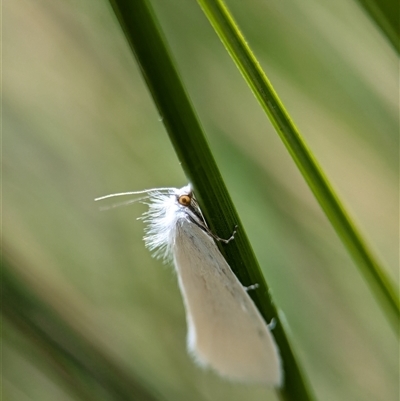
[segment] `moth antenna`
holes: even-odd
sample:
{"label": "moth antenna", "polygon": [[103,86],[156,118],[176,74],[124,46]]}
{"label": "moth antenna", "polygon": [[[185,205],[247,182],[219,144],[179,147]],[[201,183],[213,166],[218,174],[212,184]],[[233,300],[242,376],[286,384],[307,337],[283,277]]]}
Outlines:
{"label": "moth antenna", "polygon": [[[144,200],[149,198],[149,196],[144,196],[146,197],[142,197],[135,199],[122,202],[120,202],[107,206],[100,207],[99,210],[102,211],[108,210],[119,207],[123,206],[127,206],[134,203],[143,201]],[[100,198],[99,200],[101,200]]]}
{"label": "moth antenna", "polygon": [[171,191],[171,188],[152,188],[154,189],[149,189],[138,191],[125,192],[121,193],[116,193],[103,196],[95,198],[94,201],[98,201],[114,197],[124,196],[129,195],[133,195],[159,191]]}

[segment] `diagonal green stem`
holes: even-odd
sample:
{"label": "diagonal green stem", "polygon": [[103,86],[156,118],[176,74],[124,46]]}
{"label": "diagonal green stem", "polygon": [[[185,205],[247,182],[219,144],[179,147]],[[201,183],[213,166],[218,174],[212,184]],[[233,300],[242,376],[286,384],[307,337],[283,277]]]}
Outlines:
{"label": "diagonal green stem", "polygon": [[360,270],[375,295],[383,311],[393,328],[398,332],[400,313],[398,293],[353,223],[309,149],[288,114],[275,91],[243,37],[239,29],[222,0],[198,0],[198,2],[223,43],[266,113],[285,145],[335,230]]}
{"label": "diagonal green stem", "polygon": [[110,0],[116,14],[139,64],[144,77],[184,170],[193,186],[205,217],[211,229],[222,237],[228,237],[236,223],[239,227],[235,240],[228,245],[220,248],[233,270],[244,285],[259,283],[259,289],[250,294],[267,322],[275,317],[277,324],[273,332],[282,356],[285,373],[285,387],[277,391],[279,395],[285,401],[307,401],[313,399],[307,383],[295,356],[276,309],[270,298],[269,291],[251,247],[210,150],[199,122],[176,70],[165,41],[150,6],[146,0]]}

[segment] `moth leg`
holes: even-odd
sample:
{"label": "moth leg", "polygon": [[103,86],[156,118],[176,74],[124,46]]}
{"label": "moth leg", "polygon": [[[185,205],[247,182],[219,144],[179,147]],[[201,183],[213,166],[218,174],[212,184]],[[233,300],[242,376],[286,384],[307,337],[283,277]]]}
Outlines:
{"label": "moth leg", "polygon": [[257,283],[246,287],[245,285],[244,287],[245,291],[248,291],[246,292],[257,289],[259,286],[259,284]]}
{"label": "moth leg", "polygon": [[272,318],[270,322],[270,323],[267,324],[268,327],[271,332],[276,326],[276,319],[274,318]]}
{"label": "moth leg", "polygon": [[231,235],[228,239],[224,239],[218,236],[211,231],[204,222],[197,221],[189,214],[188,213],[188,217],[190,221],[196,225],[213,238],[217,241],[219,241],[223,242],[227,244],[232,240],[233,240],[235,235],[237,231],[238,225],[235,225],[234,229]]}
{"label": "moth leg", "polygon": [[209,230],[209,233],[215,240],[223,242],[226,244],[227,244],[232,240],[233,240],[235,235],[237,231],[238,225],[235,225],[235,226],[231,235],[228,239],[225,239],[221,238],[214,234]]}

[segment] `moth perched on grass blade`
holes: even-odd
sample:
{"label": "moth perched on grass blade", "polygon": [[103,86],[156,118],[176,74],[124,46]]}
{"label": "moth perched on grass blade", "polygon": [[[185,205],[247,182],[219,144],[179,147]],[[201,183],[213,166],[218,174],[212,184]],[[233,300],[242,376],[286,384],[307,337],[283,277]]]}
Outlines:
{"label": "moth perched on grass blade", "polygon": [[181,188],[165,188],[109,195],[95,200],[124,195],[147,194],[136,200],[148,205],[149,209],[141,217],[147,224],[144,240],[147,247],[156,257],[173,262],[177,272],[179,285],[184,301],[188,329],[187,342],[189,352],[201,366],[209,367],[228,379],[246,382],[257,382],[280,387],[283,381],[283,370],[278,348],[268,326],[265,322],[243,285],[238,280],[217,247],[215,241],[221,241],[228,243],[233,240],[235,231],[229,239],[220,238],[209,230],[190,185]]}

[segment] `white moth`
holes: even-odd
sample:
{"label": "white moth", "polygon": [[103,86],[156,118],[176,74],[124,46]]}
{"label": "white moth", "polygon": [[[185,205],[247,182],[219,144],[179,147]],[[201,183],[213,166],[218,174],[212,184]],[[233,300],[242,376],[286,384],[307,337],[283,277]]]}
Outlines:
{"label": "white moth", "polygon": [[281,386],[283,381],[283,370],[278,348],[268,327],[245,289],[234,274],[215,244],[215,240],[229,242],[234,234],[227,240],[223,240],[212,233],[207,226],[190,185],[180,188],[164,188],[110,195],[95,199],[99,200],[120,195],[147,194],[143,197],[135,200],[147,204],[150,208],[141,217],[147,224],[144,240],[147,247],[154,256],[173,261],[178,277],[179,286],[183,297],[188,330],[187,337],[187,344],[189,352],[200,366],[210,367],[221,375],[232,380],[263,383],[274,386]]}

